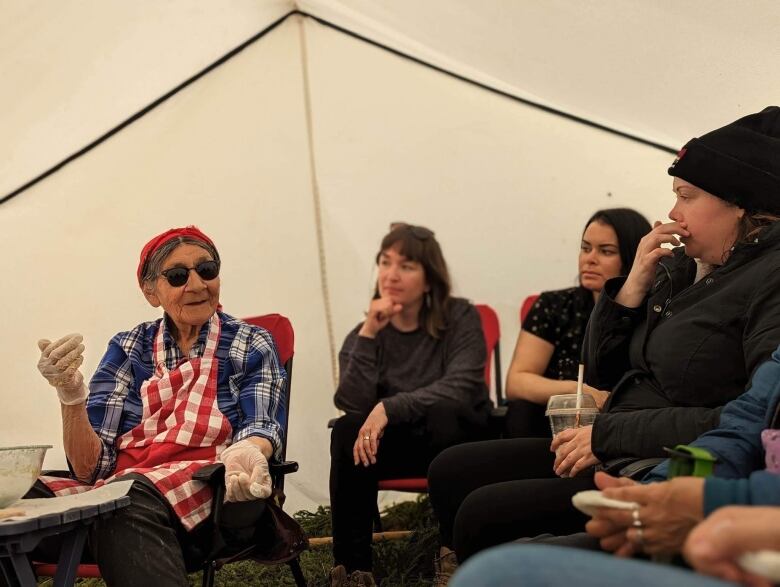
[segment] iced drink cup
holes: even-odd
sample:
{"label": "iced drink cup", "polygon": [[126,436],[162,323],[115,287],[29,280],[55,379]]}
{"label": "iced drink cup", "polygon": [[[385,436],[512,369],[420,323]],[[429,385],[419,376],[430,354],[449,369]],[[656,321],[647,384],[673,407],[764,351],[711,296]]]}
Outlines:
{"label": "iced drink cup", "polygon": [[548,401],[545,415],[549,417],[552,432],[553,436],[568,428],[582,427],[592,425],[596,416],[599,412],[593,397],[588,394],[582,394],[580,410],[577,409],[577,394],[564,394],[551,396]]}

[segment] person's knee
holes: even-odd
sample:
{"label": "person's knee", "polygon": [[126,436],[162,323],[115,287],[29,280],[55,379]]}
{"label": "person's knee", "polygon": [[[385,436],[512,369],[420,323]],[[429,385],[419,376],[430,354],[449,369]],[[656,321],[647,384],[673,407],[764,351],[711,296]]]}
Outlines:
{"label": "person's knee", "polygon": [[529,571],[542,562],[551,563],[548,568],[555,568],[555,562],[550,555],[555,553],[554,548],[550,554],[545,549],[540,550],[532,547],[519,547],[514,544],[497,547],[479,555],[461,567],[450,583],[451,587],[488,587],[519,584],[525,583],[528,579]]}
{"label": "person's knee", "polygon": [[141,585],[145,584],[188,585],[181,536],[182,529],[164,498],[153,488],[140,481],[136,480],[128,493],[132,504],[116,511],[114,515],[96,520],[89,530],[89,546],[108,584],[115,585]]}
{"label": "person's knee", "polygon": [[431,496],[438,495],[445,493],[461,480],[460,470],[458,464],[462,462],[463,458],[459,446],[454,446],[443,450],[431,461],[428,471],[428,480],[429,492]]}

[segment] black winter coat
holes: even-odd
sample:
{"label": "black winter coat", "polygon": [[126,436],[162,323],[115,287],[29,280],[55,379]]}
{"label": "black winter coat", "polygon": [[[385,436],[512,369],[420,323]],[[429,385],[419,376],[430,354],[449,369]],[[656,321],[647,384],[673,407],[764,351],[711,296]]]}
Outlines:
{"label": "black winter coat", "polygon": [[780,221],[764,230],[755,242],[737,246],[725,264],[694,284],[696,262],[684,255],[684,247],[676,248],[674,257],[664,259],[644,304],[633,310],[613,301],[625,281],[624,277],[608,280],[590,319],[585,345],[586,382],[595,387],[612,391],[602,414],[596,418],[592,436],[592,451],[602,462],[619,457],[645,457],[665,456],[662,448],[688,443],[719,424],[720,406],[744,393],[757,366],[768,359],[780,342],[780,226]]}

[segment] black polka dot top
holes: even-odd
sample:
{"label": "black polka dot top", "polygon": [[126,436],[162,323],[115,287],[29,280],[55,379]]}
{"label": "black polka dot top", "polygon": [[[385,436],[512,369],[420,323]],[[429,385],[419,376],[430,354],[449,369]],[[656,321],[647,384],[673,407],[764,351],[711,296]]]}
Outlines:
{"label": "black polka dot top", "polygon": [[522,325],[522,329],[543,339],[554,345],[554,352],[543,375],[547,378],[565,380],[576,380],[586,325],[594,305],[592,292],[582,287],[575,287],[567,289],[543,292],[532,307]]}

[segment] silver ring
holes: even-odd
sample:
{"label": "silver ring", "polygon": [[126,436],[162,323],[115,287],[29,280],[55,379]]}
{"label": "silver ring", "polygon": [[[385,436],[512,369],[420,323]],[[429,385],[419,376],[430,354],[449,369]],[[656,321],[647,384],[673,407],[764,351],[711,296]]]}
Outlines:
{"label": "silver ring", "polygon": [[363,435],[363,440],[370,440],[370,436],[369,435],[365,435],[364,437]]}
{"label": "silver ring", "polygon": [[632,520],[633,518],[632,526],[639,529],[640,533],[643,526],[643,524],[640,518],[638,508],[632,510]]}
{"label": "silver ring", "polygon": [[642,547],[644,543],[643,536],[643,528],[641,527],[637,527],[635,531],[635,537],[633,541],[637,546]]}

